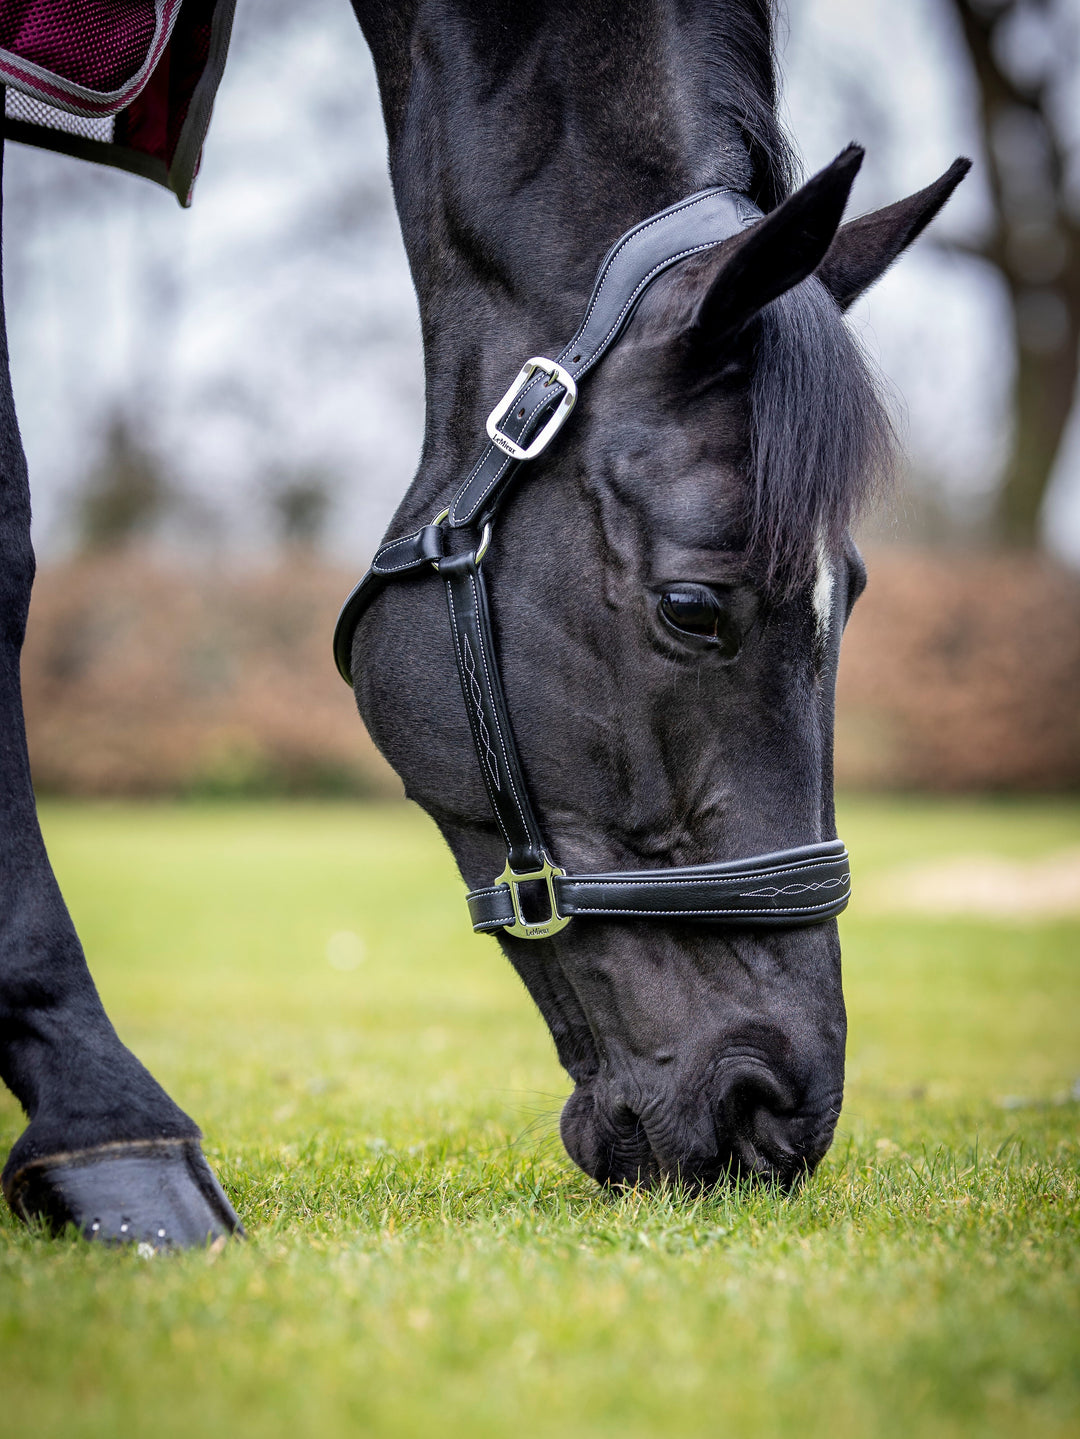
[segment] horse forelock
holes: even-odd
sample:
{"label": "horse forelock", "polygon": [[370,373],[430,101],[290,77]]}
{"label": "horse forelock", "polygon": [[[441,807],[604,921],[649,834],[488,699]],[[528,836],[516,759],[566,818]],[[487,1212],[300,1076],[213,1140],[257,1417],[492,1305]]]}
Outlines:
{"label": "horse forelock", "polygon": [[[894,462],[895,438],[876,375],[834,301],[816,278],[809,278],[767,306],[754,320],[750,401],[751,449],[744,524],[753,557],[761,563],[771,587],[789,591],[810,584],[821,570],[819,555],[835,556],[848,529],[876,489],[887,483]],[[799,167],[777,112],[777,72],[774,43],[777,0],[707,0],[680,13],[700,43],[690,48],[703,67],[701,98],[719,134],[734,127],[749,174],[719,173],[709,176],[706,183],[739,184],[767,212],[792,193]],[[682,264],[645,296],[634,326],[636,337],[648,344],[684,333],[715,270],[712,256]]]}
{"label": "horse forelock", "polygon": [[[876,375],[834,300],[813,276],[775,300],[756,315],[735,345],[748,366],[749,448],[746,481],[738,527],[745,537],[750,557],[763,572],[769,589],[788,593],[812,583],[821,572],[821,557],[834,560],[848,531],[875,492],[887,484],[894,462],[895,436]],[[679,267],[645,298],[633,329],[636,342],[664,353],[676,344],[676,394],[684,394],[702,381],[710,388],[709,367],[720,377],[727,355],[690,338],[699,301],[715,270],[715,261],[702,256]]]}
{"label": "horse forelock", "polygon": [[837,554],[847,532],[876,490],[888,482],[894,462],[895,435],[877,380],[857,340],[823,286],[813,276],[768,305],[759,316],[750,394],[752,452],[747,522],[751,551],[764,563],[770,582],[790,591],[814,579],[820,553]]}

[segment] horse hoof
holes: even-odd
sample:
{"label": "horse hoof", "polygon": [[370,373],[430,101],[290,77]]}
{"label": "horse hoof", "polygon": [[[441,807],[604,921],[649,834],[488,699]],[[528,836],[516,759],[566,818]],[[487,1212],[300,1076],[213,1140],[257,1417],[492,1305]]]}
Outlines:
{"label": "horse hoof", "polygon": [[72,1223],[86,1239],[113,1245],[134,1243],[160,1249],[199,1247],[231,1235],[244,1236],[243,1227],[194,1139],[119,1142],[32,1160],[4,1180],[4,1193],[13,1212],[24,1221],[42,1220],[55,1235]]}

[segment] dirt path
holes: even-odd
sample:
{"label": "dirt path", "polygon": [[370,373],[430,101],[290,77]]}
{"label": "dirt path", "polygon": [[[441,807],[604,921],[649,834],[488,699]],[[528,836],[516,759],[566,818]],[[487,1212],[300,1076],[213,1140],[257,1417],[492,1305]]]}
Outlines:
{"label": "dirt path", "polygon": [[871,877],[857,890],[858,902],[872,912],[918,913],[930,915],[965,915],[991,918],[1041,920],[1058,917],[1080,916],[1080,846],[1030,861],[1013,861],[990,855],[955,856],[925,864],[901,867]]}

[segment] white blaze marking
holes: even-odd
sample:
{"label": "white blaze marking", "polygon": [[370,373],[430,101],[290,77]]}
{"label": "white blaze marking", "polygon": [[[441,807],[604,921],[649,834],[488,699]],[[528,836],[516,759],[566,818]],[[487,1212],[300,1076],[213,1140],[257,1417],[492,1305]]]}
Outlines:
{"label": "white blaze marking", "polygon": [[824,541],[819,537],[817,548],[817,570],[813,592],[812,601],[816,617],[818,639],[822,642],[828,637],[831,621],[834,576],[832,564],[826,552]]}

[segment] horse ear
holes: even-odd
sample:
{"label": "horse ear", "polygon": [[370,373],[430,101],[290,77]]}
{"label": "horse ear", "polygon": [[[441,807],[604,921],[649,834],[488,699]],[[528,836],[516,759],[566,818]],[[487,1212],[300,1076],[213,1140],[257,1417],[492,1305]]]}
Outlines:
{"label": "horse ear", "polygon": [[894,204],[851,221],[840,228],[815,274],[845,311],[854,300],[873,284],[922,231],[944,205],[971,167],[971,160],[959,157],[941,177],[928,187]]}
{"label": "horse ear", "polygon": [[822,262],[838,230],[848,196],[865,152],[853,144],[783,203],[729,245],[693,318],[691,333],[714,347],[737,334],[764,306],[811,275]]}

